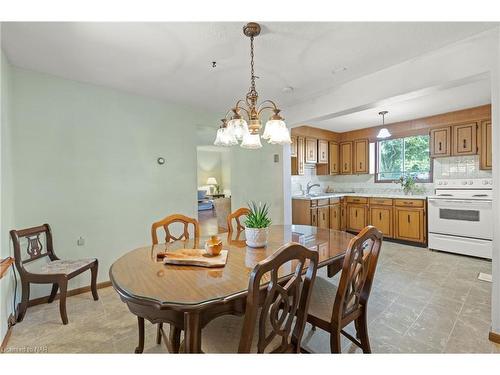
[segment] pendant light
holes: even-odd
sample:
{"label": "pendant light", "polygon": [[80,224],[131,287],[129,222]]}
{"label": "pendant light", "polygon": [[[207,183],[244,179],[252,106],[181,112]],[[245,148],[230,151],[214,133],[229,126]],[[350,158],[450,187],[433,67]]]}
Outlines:
{"label": "pendant light", "polygon": [[[391,134],[387,128],[383,127],[383,129],[382,127],[377,135],[378,140],[379,139],[383,139],[388,138],[392,135]],[[385,124],[385,115],[389,112],[387,111],[382,111],[378,113],[378,114],[382,116],[382,126],[386,125]]]}

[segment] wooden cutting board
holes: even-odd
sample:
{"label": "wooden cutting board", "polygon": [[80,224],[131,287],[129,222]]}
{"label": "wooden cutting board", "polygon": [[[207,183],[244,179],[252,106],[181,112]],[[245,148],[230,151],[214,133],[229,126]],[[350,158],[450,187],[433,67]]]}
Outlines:
{"label": "wooden cutting board", "polygon": [[227,250],[222,250],[220,254],[216,256],[211,256],[207,255],[206,250],[202,249],[183,249],[172,252],[164,253],[163,264],[183,265],[196,266],[212,268],[215,267],[221,267],[225,266],[227,260],[228,252]]}

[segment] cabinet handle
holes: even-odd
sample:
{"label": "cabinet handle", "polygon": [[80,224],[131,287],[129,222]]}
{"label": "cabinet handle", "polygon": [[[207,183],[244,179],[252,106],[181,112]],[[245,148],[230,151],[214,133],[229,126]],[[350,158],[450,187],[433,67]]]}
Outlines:
{"label": "cabinet handle", "polygon": [[358,214],[357,216],[358,212],[356,208],[355,212],[355,216],[357,219]]}
{"label": "cabinet handle", "polygon": [[379,220],[382,220],[382,216],[380,211],[379,214]]}
{"label": "cabinet handle", "polygon": [[407,218],[408,223],[410,223],[410,215],[408,215]]}
{"label": "cabinet handle", "polygon": [[439,142],[438,145],[439,145],[438,148],[440,152],[442,149],[442,142]]}
{"label": "cabinet handle", "polygon": [[359,168],[362,169],[362,162],[358,163],[360,164]]}
{"label": "cabinet handle", "polygon": [[466,139],[464,139],[463,142],[463,148],[466,149],[467,148],[466,144],[467,145]]}
{"label": "cabinet handle", "polygon": [[333,169],[336,169],[336,164],[334,162]]}
{"label": "cabinet handle", "polygon": [[323,213],[323,220],[325,221],[326,220],[324,211]]}
{"label": "cabinet handle", "polygon": [[344,163],[344,169],[347,170],[347,163]]}
{"label": "cabinet handle", "polygon": [[336,215],[336,211],[334,211],[334,218],[338,217]]}

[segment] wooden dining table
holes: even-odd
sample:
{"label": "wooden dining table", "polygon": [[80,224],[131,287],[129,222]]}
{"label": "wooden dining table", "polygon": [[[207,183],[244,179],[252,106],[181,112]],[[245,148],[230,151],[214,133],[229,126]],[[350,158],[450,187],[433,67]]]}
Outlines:
{"label": "wooden dining table", "polygon": [[[162,244],[146,246],[128,252],[112,264],[109,272],[111,283],[131,312],[139,318],[139,328],[147,320],[153,323],[170,323],[170,336],[165,338],[169,351],[178,352],[180,345],[180,333],[184,330],[184,353],[201,353],[202,329],[213,319],[225,314],[244,315],[245,305],[250,273],[256,265],[287,243],[296,242],[308,248],[317,250],[319,254],[319,267],[327,267],[328,276],[332,277],[341,270],[344,256],[350,241],[354,236],[346,232],[301,225],[273,225],[269,227],[268,245],[259,249],[247,247],[245,243],[244,231],[219,234],[223,242],[223,249],[229,250],[226,266],[218,268],[208,268],[180,265],[165,265],[158,257],[159,253],[184,249],[203,248],[205,242],[210,236],[202,236],[196,239],[181,240]],[[279,269],[279,276],[285,279],[292,274],[292,265]],[[143,349],[144,330],[139,338],[139,352]]]}

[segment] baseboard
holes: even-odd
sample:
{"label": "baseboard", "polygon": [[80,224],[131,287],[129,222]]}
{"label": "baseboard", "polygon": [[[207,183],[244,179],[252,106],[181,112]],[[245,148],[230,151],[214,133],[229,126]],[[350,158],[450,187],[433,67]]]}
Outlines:
{"label": "baseboard", "polygon": [[489,334],[489,340],[497,344],[500,344],[500,334],[490,331]]}
{"label": "baseboard", "polygon": [[[91,291],[91,289],[90,285],[88,286],[82,287],[74,289],[67,291],[67,297],[72,296],[84,293]],[[45,297],[41,297],[34,299],[28,301],[28,307],[43,304],[48,302],[50,296],[43,296]],[[97,289],[99,289],[111,286],[111,281],[104,281],[106,282],[97,283]],[[54,299],[58,300],[60,296],[59,292]]]}

